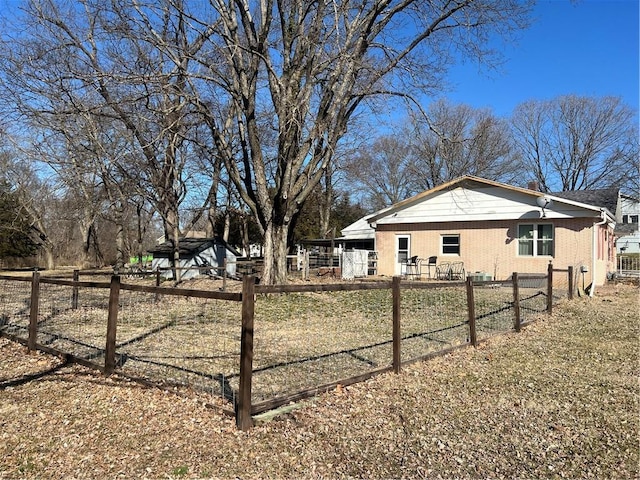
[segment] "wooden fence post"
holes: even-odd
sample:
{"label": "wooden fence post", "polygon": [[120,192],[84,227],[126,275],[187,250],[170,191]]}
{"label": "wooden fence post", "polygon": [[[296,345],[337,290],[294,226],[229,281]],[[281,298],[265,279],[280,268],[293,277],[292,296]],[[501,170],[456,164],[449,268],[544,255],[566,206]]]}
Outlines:
{"label": "wooden fence post", "polygon": [[514,310],[514,317],[515,315],[514,323],[514,327],[516,332],[521,332],[521,315],[519,297],[519,290],[518,273],[514,271],[512,274]]}
{"label": "wooden fence post", "polygon": [[28,350],[33,352],[36,348],[37,336],[37,329],[39,309],[40,287],[40,272],[34,271],[32,278],[30,304],[30,317],[28,333]]}
{"label": "wooden fence post", "polygon": [[77,269],[73,271],[73,279],[74,285],[72,291],[72,304],[71,308],[74,310],[78,309],[79,291],[78,285],[77,284],[79,280],[79,269],[78,271]]}
{"label": "wooden fence post", "polygon": [[393,318],[393,361],[392,359],[393,370],[396,374],[400,373],[401,367],[401,292],[400,287],[401,281],[401,277],[395,275],[392,280]]}
{"label": "wooden fence post", "polygon": [[574,267],[569,265],[568,270],[568,300],[572,300],[574,296]]}
{"label": "wooden fence post", "polygon": [[115,357],[117,319],[118,315],[119,307],[120,279],[119,275],[113,275],[111,279],[108,312],[107,331],[105,353],[105,362],[104,373],[109,376],[115,369],[116,362]]}
{"label": "wooden fence post", "polygon": [[240,430],[247,431],[253,426],[253,420],[251,416],[251,410],[253,350],[254,320],[255,304],[255,276],[246,274],[243,278],[242,311],[241,347],[240,358],[240,368],[239,389],[236,410],[236,425]]}
{"label": "wooden fence post", "polygon": [[547,279],[547,313],[552,315],[553,303],[553,266],[550,262],[548,266]]}
{"label": "wooden fence post", "polygon": [[477,347],[477,338],[475,313],[475,309],[474,290],[472,277],[468,276],[466,280],[466,286],[467,300],[468,312],[469,334],[469,340],[471,344],[475,347]]}
{"label": "wooden fence post", "polygon": [[155,286],[158,287],[160,286],[161,280],[161,272],[160,267],[157,267],[156,272]]}

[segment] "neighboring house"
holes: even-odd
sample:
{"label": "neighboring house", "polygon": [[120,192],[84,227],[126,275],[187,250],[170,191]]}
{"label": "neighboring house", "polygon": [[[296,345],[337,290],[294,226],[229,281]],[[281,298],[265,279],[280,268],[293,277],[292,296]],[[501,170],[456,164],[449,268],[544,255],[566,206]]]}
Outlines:
{"label": "neighboring house", "polygon": [[401,275],[403,266],[410,257],[417,256],[423,259],[437,255],[437,262],[464,262],[466,273],[482,272],[496,279],[507,279],[513,272],[532,273],[544,273],[550,261],[557,268],[564,269],[571,265],[584,271],[585,282],[602,285],[610,273],[615,272],[615,254],[613,230],[616,222],[615,215],[617,196],[595,204],[591,204],[471,176],[465,176],[426,191],[366,218],[375,233],[375,247],[378,257],[378,275]]}
{"label": "neighboring house", "polygon": [[[196,238],[186,237],[179,240],[179,248],[180,262],[177,266],[181,268],[210,266],[215,267],[223,267],[226,258],[227,262],[226,272],[229,276],[236,276],[236,260],[240,255],[236,250],[220,238]],[[167,269],[172,266],[170,260],[173,255],[173,248],[171,242],[167,241],[147,251],[153,255],[152,269]],[[195,269],[181,271],[181,278],[185,280],[199,276],[202,272]],[[172,277],[172,271],[166,271],[162,276],[168,278]],[[210,274],[219,275],[223,273],[219,270],[211,270]]]}
{"label": "neighboring house", "polygon": [[640,199],[625,195],[620,195],[620,217],[619,221],[616,225],[615,233],[617,238],[616,243],[616,249],[619,254],[628,254],[632,253],[636,254],[640,253],[640,232],[639,228],[640,210]]}

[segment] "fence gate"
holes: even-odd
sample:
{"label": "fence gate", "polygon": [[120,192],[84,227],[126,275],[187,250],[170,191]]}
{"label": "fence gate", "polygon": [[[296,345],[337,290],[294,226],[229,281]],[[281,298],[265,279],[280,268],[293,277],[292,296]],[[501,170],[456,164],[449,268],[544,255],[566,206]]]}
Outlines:
{"label": "fence gate", "polygon": [[634,255],[618,255],[617,260],[617,276],[622,278],[629,277],[633,277],[640,278],[640,255],[636,254]]}
{"label": "fence gate", "polygon": [[353,279],[356,277],[365,277],[368,273],[368,250],[353,250],[343,252],[342,267],[342,279],[349,280]]}

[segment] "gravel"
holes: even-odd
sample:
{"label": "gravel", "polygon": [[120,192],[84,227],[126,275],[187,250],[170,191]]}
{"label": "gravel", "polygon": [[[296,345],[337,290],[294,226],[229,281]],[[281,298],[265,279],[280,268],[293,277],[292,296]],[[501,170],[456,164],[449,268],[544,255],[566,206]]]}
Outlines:
{"label": "gravel", "polygon": [[298,404],[269,421],[260,421],[249,433],[236,430],[234,420],[207,406],[213,399],[189,390],[174,392],[143,386],[115,375],[107,378],[79,366],[63,364],[61,359],[40,353],[29,354],[22,346],[0,338],[0,478],[457,478],[639,478],[639,428],[638,287],[619,284],[600,289],[595,298],[565,302],[554,308],[554,314],[516,333],[494,337],[478,346],[404,368],[400,375],[386,374],[350,387],[338,386],[335,390]]}

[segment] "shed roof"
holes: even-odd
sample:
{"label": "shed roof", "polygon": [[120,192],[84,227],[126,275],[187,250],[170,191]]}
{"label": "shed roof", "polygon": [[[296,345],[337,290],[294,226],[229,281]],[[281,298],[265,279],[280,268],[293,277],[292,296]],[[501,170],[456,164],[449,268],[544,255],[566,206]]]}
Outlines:
{"label": "shed roof", "polygon": [[[206,238],[183,237],[179,239],[179,255],[187,257],[196,255],[216,245],[221,245],[223,246],[232,253],[237,256],[241,256],[239,252],[220,237]],[[162,256],[170,254],[173,250],[173,245],[171,241],[166,241],[148,250],[148,252],[158,256]]]}

